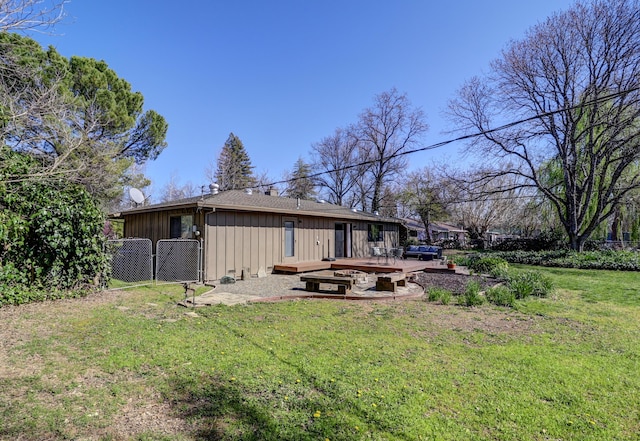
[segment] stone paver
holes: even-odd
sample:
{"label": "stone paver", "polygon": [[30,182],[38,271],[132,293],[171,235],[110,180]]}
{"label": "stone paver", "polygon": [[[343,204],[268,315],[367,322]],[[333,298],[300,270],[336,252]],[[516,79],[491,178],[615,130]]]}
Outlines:
{"label": "stone paver", "polygon": [[[233,305],[282,297],[308,296],[317,293],[311,293],[305,290],[305,283],[300,281],[300,275],[271,274],[266,277],[238,280],[231,284],[218,284],[210,291],[196,298],[196,307],[201,306],[220,304]],[[365,281],[362,280],[354,286],[349,296],[363,298],[372,298],[381,299],[394,296],[416,294],[422,294],[422,288],[416,284],[408,283],[406,287],[398,287],[397,292],[375,291],[377,276],[369,273]],[[190,297],[186,306],[193,306]]]}

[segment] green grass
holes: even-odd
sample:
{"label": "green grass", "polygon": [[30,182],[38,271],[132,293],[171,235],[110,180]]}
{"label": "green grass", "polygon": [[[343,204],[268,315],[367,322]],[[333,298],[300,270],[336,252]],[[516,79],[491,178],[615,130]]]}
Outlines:
{"label": "green grass", "polygon": [[[192,440],[201,439],[264,440],[637,440],[640,429],[640,273],[537,268],[552,279],[558,290],[550,298],[516,301],[513,309],[486,304],[472,308],[419,301],[352,303],[340,301],[302,301],[197,309],[198,317],[189,317],[173,304],[183,296],[181,287],[162,286],[127,291],[111,304],[96,306],[84,301],[51,302],[48,308],[28,309],[5,323],[19,336],[5,349],[0,345],[0,439],[78,439]],[[174,422],[164,428],[137,426],[131,421],[145,421],[145,412],[152,414],[151,420]]]}

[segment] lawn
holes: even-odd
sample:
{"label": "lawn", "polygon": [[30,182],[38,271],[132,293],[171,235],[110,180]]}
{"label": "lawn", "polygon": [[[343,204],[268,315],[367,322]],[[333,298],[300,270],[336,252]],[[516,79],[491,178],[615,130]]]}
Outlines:
{"label": "lawn", "polygon": [[0,344],[0,439],[192,440],[203,439],[260,440],[638,440],[640,426],[640,273],[554,269],[540,270],[552,277],[558,289],[552,297],[518,302],[514,310],[487,305],[471,308],[416,300],[372,303],[316,300],[215,307],[193,311],[174,306],[183,293],[181,286],[143,288],[80,299],[0,309],[4,338]]}

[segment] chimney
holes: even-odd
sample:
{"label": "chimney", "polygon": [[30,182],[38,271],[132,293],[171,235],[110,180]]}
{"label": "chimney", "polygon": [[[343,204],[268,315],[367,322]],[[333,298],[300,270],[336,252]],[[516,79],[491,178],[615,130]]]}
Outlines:
{"label": "chimney", "polygon": [[272,196],[279,196],[279,193],[277,188],[271,187],[265,193],[265,195]]}

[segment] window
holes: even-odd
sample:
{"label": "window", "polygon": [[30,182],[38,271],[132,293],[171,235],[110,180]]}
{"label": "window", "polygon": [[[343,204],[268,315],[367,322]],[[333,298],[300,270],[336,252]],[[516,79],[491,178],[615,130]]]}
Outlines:
{"label": "window", "polygon": [[381,224],[368,224],[368,241],[371,242],[382,242],[384,241],[383,230],[383,225]]}
{"label": "window", "polygon": [[285,257],[294,257],[295,253],[295,244],[294,227],[295,223],[292,221],[284,221],[285,233]]}
{"label": "window", "polygon": [[184,215],[180,216],[170,216],[170,239],[186,239],[191,238],[193,222],[193,215]]}

